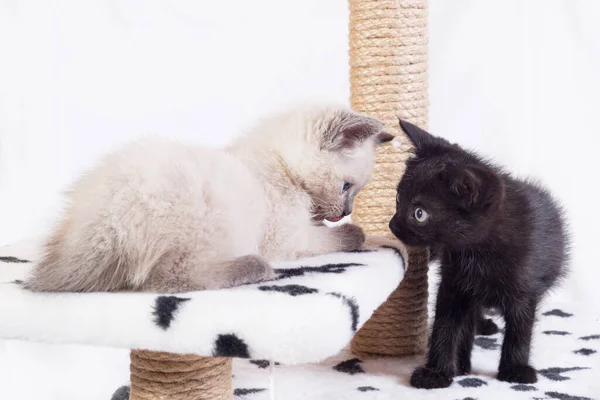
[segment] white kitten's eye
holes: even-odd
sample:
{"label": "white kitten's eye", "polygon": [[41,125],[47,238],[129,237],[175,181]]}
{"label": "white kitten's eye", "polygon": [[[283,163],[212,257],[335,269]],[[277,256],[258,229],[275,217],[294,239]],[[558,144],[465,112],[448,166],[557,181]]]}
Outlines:
{"label": "white kitten's eye", "polygon": [[428,218],[428,213],[423,209],[419,207],[416,207],[414,211],[414,216],[416,220],[420,223],[421,223],[425,222]]}
{"label": "white kitten's eye", "polygon": [[352,186],[352,183],[348,182],[345,182],[343,186],[343,192],[345,192],[349,190]]}

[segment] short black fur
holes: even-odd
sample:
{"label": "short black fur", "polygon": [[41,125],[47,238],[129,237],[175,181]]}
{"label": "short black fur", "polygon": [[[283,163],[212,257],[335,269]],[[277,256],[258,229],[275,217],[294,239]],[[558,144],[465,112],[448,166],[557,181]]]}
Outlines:
{"label": "short black fur", "polygon": [[415,370],[411,379],[411,385],[421,388],[449,387],[454,376],[468,374],[471,370],[471,354],[475,332],[481,330],[483,311],[490,308],[499,310],[505,319],[505,330],[498,375],[499,380],[525,384],[537,382],[536,372],[529,362],[532,330],[540,298],[565,274],[565,266],[568,256],[568,236],[562,210],[546,189],[530,181],[516,179],[502,169],[475,154],[402,120],[399,124],[416,147],[415,157],[410,159],[397,191],[397,210],[389,225],[392,232],[407,245],[430,247],[441,262],[441,280],[436,303],[435,317],[426,365]]}

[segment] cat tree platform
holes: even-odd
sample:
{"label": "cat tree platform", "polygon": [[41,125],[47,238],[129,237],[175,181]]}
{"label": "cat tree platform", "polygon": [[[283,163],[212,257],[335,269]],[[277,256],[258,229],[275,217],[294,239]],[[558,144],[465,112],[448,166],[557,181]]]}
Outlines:
{"label": "cat tree platform", "polygon": [[401,252],[394,247],[375,247],[351,253],[335,253],[276,265],[278,277],[274,281],[217,291],[204,291],[171,295],[144,293],[32,293],[22,289],[20,283],[36,258],[35,254],[17,248],[5,247],[0,249],[0,338],[59,344],[83,344],[131,349],[131,399],[232,399],[231,358],[247,358],[269,360],[282,364],[296,364],[318,362],[337,353],[349,344],[355,334],[399,285],[404,276],[405,262]]}

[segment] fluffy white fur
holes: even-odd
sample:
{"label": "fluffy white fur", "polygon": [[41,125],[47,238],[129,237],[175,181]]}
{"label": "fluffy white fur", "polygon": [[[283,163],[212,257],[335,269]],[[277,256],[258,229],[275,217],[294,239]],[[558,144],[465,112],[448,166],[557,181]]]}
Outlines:
{"label": "fluffy white fur", "polygon": [[33,291],[89,291],[144,290],[171,292],[229,287],[273,278],[273,272],[269,263],[273,261],[360,248],[365,234],[356,226],[347,224],[331,229],[323,225],[323,219],[335,220],[351,212],[354,197],[370,178],[376,144],[392,140],[393,136],[384,132],[382,123],[342,107],[333,106],[294,108],[267,119],[224,150],[188,145],[160,137],[147,137],[106,156],[97,166],[77,180],[68,195],[70,203],[55,230],[47,242],[45,255],[25,285]]}

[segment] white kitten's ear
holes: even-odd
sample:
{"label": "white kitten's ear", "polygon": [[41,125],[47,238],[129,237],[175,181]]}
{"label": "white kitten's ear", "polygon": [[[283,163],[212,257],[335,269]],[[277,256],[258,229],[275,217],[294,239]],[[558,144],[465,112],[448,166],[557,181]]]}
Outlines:
{"label": "white kitten's ear", "polygon": [[375,144],[377,145],[388,142],[392,141],[395,137],[395,136],[385,131],[382,131],[376,135],[375,138]]}
{"label": "white kitten's ear", "polygon": [[333,151],[339,151],[351,149],[358,146],[367,139],[374,139],[376,144],[387,142],[392,140],[394,136],[384,131],[384,125],[376,119],[352,112],[345,112],[337,118],[333,118],[329,125],[323,133],[322,149]]}

